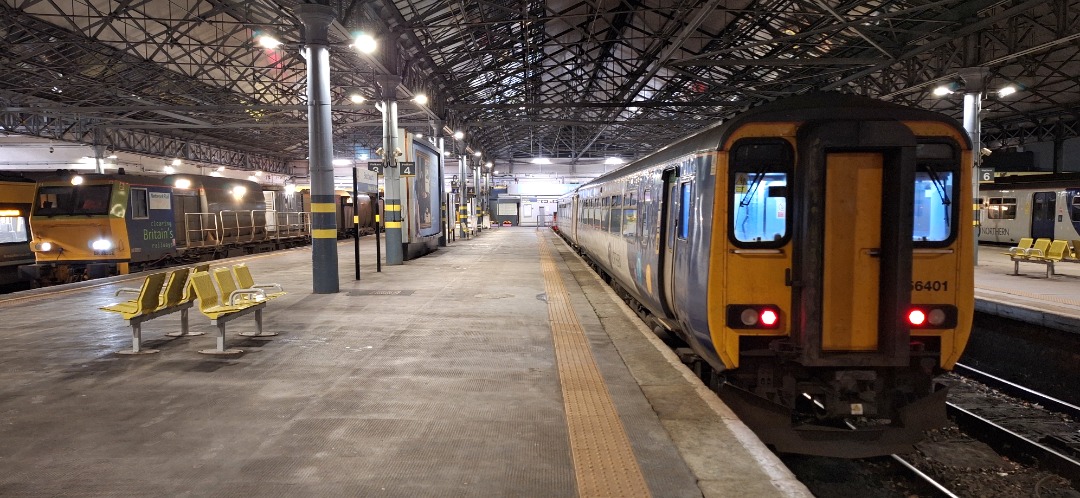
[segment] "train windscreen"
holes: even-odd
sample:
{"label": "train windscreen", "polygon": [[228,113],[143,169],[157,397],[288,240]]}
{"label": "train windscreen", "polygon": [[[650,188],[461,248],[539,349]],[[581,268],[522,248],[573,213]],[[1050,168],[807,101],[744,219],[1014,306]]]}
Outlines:
{"label": "train windscreen", "polygon": [[111,190],[111,185],[90,185],[88,186],[44,186],[38,189],[38,197],[34,212],[34,216],[81,215],[103,215],[108,213]]}
{"label": "train windscreen", "polygon": [[28,242],[29,238],[24,217],[22,212],[16,209],[0,209],[0,244],[17,243],[23,243]]}

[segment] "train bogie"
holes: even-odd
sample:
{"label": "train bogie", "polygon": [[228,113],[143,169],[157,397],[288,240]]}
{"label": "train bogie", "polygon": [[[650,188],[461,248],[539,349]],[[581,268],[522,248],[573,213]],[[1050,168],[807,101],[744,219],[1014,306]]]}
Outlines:
{"label": "train bogie", "polygon": [[774,103],[698,134],[584,186],[560,201],[560,232],[648,314],[650,322],[681,337],[705,365],[725,378],[720,392],[764,439],[782,451],[855,456],[894,451],[943,419],[944,406],[932,380],[935,373],[950,368],[964,348],[971,322],[973,273],[970,211],[956,208],[971,204],[970,147],[962,129],[939,115],[852,97],[820,96],[815,99]]}

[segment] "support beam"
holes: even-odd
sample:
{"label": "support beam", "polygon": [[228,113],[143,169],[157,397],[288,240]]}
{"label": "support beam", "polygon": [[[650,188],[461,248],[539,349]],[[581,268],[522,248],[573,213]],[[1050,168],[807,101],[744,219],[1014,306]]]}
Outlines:
{"label": "support beam", "polygon": [[334,10],[327,6],[315,4],[302,4],[297,6],[296,13],[305,27],[306,36],[305,57],[307,61],[307,98],[309,133],[309,168],[311,179],[312,243],[313,255],[313,291],[317,294],[337,293],[339,289],[337,247],[336,202],[334,187],[333,151],[330,106],[329,43],[327,39],[327,28],[334,19]]}

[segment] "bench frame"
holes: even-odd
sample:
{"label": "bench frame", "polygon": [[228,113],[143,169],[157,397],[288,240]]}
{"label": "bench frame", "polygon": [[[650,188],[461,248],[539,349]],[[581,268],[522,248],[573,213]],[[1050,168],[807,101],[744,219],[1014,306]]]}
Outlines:
{"label": "bench frame", "polygon": [[263,327],[262,312],[266,304],[266,300],[241,309],[221,314],[218,318],[210,320],[211,324],[216,326],[218,330],[216,349],[212,349],[200,350],[199,353],[211,355],[233,355],[243,353],[242,349],[225,349],[225,334],[226,324],[233,320],[254,312],[257,330],[257,334],[241,334],[239,335],[258,336],[263,335]]}
{"label": "bench frame", "polygon": [[149,313],[136,316],[130,319],[125,320],[130,326],[132,330],[132,349],[119,351],[118,354],[136,355],[143,354],[152,354],[160,352],[156,349],[143,349],[141,346],[141,327],[142,323],[179,311],[181,315],[181,332],[171,332],[164,335],[172,337],[194,336],[203,335],[205,332],[190,332],[188,310],[193,307],[193,301],[187,301],[176,306],[162,309]]}

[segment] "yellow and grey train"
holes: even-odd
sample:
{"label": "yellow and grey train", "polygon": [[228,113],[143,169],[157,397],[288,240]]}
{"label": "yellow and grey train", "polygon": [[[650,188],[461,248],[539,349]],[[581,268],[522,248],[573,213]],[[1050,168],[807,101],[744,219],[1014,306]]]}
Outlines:
{"label": "yellow and grey train", "polygon": [[[20,274],[42,286],[127,273],[139,269],[202,261],[302,245],[310,243],[310,214],[304,209],[308,204],[304,192],[287,193],[283,190],[265,190],[256,182],[200,175],[173,175],[162,177],[122,174],[76,174],[67,172],[38,182],[29,221],[33,234],[28,246],[36,261],[19,267]],[[351,218],[353,203],[339,202],[339,217]],[[374,205],[366,195],[355,205],[370,211]],[[360,222],[374,223],[372,213],[359,213]]]}
{"label": "yellow and grey train", "polygon": [[25,281],[18,276],[18,266],[33,262],[34,256],[29,246],[30,235],[29,216],[34,197],[35,187],[34,180],[12,175],[0,174],[0,289]]}
{"label": "yellow and grey train", "polygon": [[934,379],[956,363],[968,341],[973,311],[972,149],[966,133],[954,120],[937,113],[849,95],[817,94],[774,102],[755,108],[583,185],[558,201],[558,232],[594,266],[657,332],[670,332],[685,342],[694,368],[765,442],[782,452],[859,457],[905,451],[929,429],[945,423],[945,390]]}

